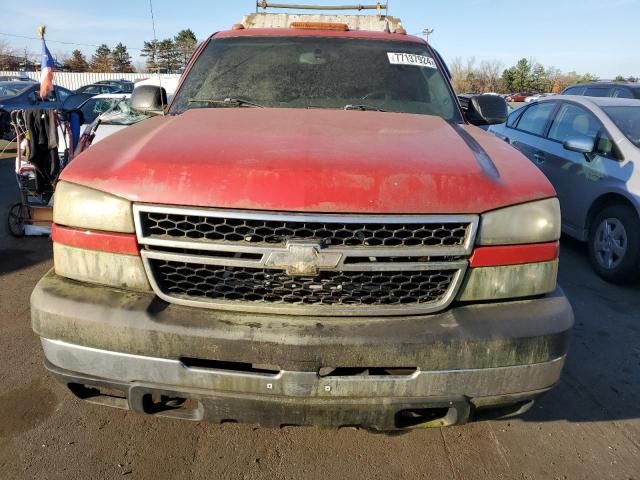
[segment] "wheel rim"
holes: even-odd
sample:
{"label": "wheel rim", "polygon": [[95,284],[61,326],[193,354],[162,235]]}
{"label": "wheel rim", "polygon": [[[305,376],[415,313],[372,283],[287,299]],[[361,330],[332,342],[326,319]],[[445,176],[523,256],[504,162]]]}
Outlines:
{"label": "wheel rim", "polygon": [[616,218],[607,218],[601,222],[596,231],[594,245],[596,259],[600,266],[608,270],[616,269],[624,259],[628,248],[628,242],[627,233],[621,221]]}

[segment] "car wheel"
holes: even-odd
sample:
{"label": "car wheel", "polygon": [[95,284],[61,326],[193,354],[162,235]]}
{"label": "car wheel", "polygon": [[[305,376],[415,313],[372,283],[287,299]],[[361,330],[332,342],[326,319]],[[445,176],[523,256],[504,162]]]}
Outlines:
{"label": "car wheel", "polygon": [[589,236],[589,254],[592,265],[598,275],[607,281],[614,283],[628,283],[637,279],[640,271],[640,221],[635,210],[629,206],[614,206],[606,208],[595,217]]}

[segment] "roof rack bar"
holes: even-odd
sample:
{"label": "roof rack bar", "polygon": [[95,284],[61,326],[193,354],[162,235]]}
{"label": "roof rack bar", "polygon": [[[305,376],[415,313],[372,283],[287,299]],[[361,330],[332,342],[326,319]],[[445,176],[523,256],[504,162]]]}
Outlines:
{"label": "roof rack bar", "polygon": [[382,10],[387,10],[387,4],[381,4],[381,3],[365,5],[361,4],[349,5],[314,5],[286,4],[272,3],[265,0],[257,0],[256,9],[261,8],[266,10],[267,8],[280,9],[312,10],[375,10],[379,11]]}

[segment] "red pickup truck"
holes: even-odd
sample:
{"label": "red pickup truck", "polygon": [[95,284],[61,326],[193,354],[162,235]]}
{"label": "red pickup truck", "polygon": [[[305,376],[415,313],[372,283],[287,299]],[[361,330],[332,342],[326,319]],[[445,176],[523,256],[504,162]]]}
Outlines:
{"label": "red pickup truck", "polygon": [[467,98],[463,110],[451,86],[447,68],[434,48],[399,29],[394,33],[355,30],[341,24],[304,22],[284,29],[240,28],[214,34],[196,51],[171,102],[165,107],[162,89],[144,86],[133,92],[132,107],[158,114],[108,138],[81,154],[64,172],[56,190],[53,234],[55,267],[37,285],[31,299],[33,329],[41,338],[48,370],[79,397],[95,403],[176,418],[271,425],[359,426],[379,430],[460,424],[482,415],[502,416],[521,413],[560,379],[574,314],[556,282],[561,218],[554,190],[542,174],[516,150],[475,126],[504,121],[507,104],[495,95]]}

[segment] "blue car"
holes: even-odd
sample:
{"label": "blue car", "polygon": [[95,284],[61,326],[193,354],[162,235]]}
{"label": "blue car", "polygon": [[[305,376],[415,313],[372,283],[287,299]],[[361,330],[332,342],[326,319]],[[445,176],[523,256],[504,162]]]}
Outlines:
{"label": "blue car", "polygon": [[39,92],[40,84],[36,83],[20,81],[7,81],[5,82],[0,82],[0,109],[9,112],[15,110],[35,107],[46,108],[61,108],[63,103],[72,92],[64,88],[55,85],[54,88],[45,99],[40,99]]}

